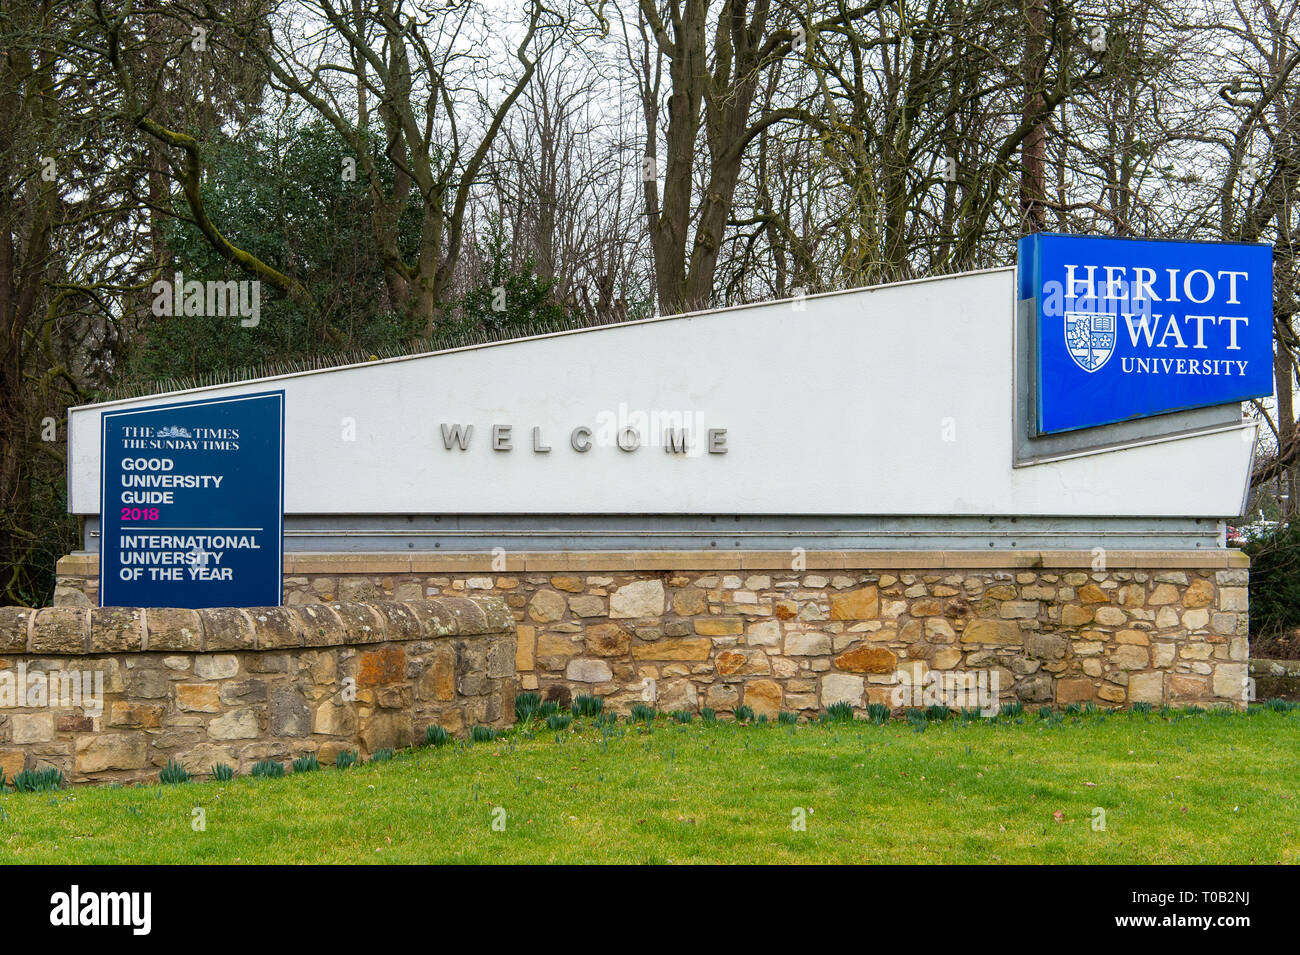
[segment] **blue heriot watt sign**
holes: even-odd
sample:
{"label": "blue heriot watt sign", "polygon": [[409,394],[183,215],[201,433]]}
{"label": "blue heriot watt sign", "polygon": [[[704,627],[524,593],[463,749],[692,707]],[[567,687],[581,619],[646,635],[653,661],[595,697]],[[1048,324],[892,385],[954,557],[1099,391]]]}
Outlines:
{"label": "blue heriot watt sign", "polygon": [[1064,432],[1180,410],[1229,403],[1272,394],[1272,247],[1263,245],[1136,240],[1035,233],[1020,240],[1018,252],[1018,299],[1033,300],[1034,381],[1038,433]]}
{"label": "blue heriot watt sign", "polygon": [[282,592],[284,391],[105,412],[102,416],[100,599],[102,606],[178,607],[279,606]]}

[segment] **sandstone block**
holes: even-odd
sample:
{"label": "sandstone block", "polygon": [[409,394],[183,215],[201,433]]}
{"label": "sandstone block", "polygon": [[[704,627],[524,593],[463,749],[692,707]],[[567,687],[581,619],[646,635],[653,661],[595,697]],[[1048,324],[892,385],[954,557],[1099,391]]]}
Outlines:
{"label": "sandstone block", "polygon": [[55,654],[81,654],[86,652],[89,639],[90,611],[81,608],[61,607],[51,607],[37,610],[32,630],[31,643],[31,652]]}
{"label": "sandstone block", "polygon": [[863,677],[842,673],[828,673],[821,680],[821,703],[824,708],[836,703],[844,702],[856,707],[862,707],[865,689],[865,681]]}
{"label": "sandstone block", "polygon": [[186,712],[203,712],[214,713],[220,710],[219,688],[214,684],[176,684],[176,703],[179,710]]}
{"label": "sandstone block", "polygon": [[970,622],[961,636],[961,642],[1002,645],[1021,645],[1023,641],[1023,634],[1017,622],[1009,620],[978,619]]}
{"label": "sandstone block", "polygon": [[745,639],[746,644],[753,646],[770,647],[779,647],[781,642],[781,631],[779,622],[775,620],[767,620],[749,624]]}
{"label": "sandstone block", "polygon": [[542,623],[558,621],[563,617],[567,604],[565,598],[554,590],[538,590],[528,604],[528,618],[536,622]]}
{"label": "sandstone block", "polygon": [[568,662],[565,674],[567,679],[577,682],[588,683],[603,683],[612,680],[613,674],[609,665],[604,659],[576,658]]}
{"label": "sandstone block", "polygon": [[830,617],[834,620],[861,620],[874,619],[879,616],[879,593],[875,584],[831,596]]}
{"label": "sandstone block", "polygon": [[756,716],[765,716],[770,720],[775,720],[781,711],[783,695],[781,685],[772,680],[761,679],[748,681],[744,684],[744,703],[752,709]]}
{"label": "sandstone block", "polygon": [[634,660],[702,661],[708,659],[712,648],[712,641],[706,637],[694,638],[668,638],[650,643],[641,643],[631,647],[631,655]]}
{"label": "sandstone block", "polygon": [[1214,592],[1212,584],[1203,577],[1192,581],[1185,591],[1183,597],[1183,606],[1188,609],[1203,608],[1210,606],[1213,600]]}
{"label": "sandstone block", "polygon": [[785,655],[790,656],[811,656],[828,654],[832,652],[831,638],[826,634],[818,632],[794,632],[786,635],[785,642]]}
{"label": "sandstone block", "polygon": [[738,617],[706,617],[698,619],[694,622],[694,629],[697,634],[707,636],[714,636],[737,635],[742,633],[744,629],[744,621]]}
{"label": "sandstone block", "polygon": [[584,634],[586,650],[589,654],[603,657],[622,656],[627,654],[631,644],[631,634],[620,625],[612,623],[588,626]]}
{"label": "sandstone block", "polygon": [[897,667],[897,655],[892,651],[884,648],[865,646],[860,646],[839,655],[834,661],[834,666],[841,670],[858,673],[893,673]]}
{"label": "sandstone block", "polygon": [[87,774],[115,770],[132,770],[143,769],[147,764],[147,743],[143,733],[104,733],[79,737],[76,743],[75,768],[78,773]]}
{"label": "sandstone block", "polygon": [[610,598],[610,618],[619,619],[662,616],[665,606],[665,595],[663,583],[659,580],[644,580],[633,582],[618,588]]}
{"label": "sandstone block", "polygon": [[219,740],[242,739],[255,739],[259,734],[259,727],[256,714],[251,707],[243,707],[214,718],[208,723],[207,730],[210,737]]}

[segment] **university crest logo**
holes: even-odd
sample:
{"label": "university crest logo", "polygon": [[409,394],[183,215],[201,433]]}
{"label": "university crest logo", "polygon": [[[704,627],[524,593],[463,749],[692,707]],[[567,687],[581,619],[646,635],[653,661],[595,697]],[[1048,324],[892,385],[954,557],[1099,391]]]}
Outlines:
{"label": "university crest logo", "polygon": [[1065,343],[1073,361],[1084,371],[1091,373],[1101,369],[1113,354],[1117,338],[1116,320],[1114,315],[1102,313],[1084,312],[1065,312]]}

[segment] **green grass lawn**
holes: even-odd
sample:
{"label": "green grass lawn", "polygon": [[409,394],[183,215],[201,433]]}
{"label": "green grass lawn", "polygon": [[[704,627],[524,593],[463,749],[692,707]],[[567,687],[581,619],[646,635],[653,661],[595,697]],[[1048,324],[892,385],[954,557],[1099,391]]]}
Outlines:
{"label": "green grass lawn", "polygon": [[[932,723],[797,725],[675,724],[660,718],[650,730],[620,722],[614,731],[514,731],[497,741],[401,752],[390,762],[267,779],[7,794],[0,798],[0,843],[5,861],[18,863],[611,862],[883,862],[1300,863],[1300,710],[1250,714],[1113,714]],[[1105,831],[1094,831],[1095,807],[1105,810]],[[192,827],[196,807],[204,811],[206,831]],[[793,828],[797,810],[805,810],[806,830]]]}

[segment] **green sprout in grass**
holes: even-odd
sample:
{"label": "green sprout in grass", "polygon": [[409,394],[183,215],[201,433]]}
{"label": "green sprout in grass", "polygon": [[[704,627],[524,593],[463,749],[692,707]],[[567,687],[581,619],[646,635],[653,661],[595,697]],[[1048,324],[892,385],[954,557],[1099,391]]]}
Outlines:
{"label": "green sprout in grass", "polygon": [[64,779],[62,771],[56,768],[51,767],[40,770],[24,770],[16,774],[11,782],[15,792],[31,793],[57,791],[64,787]]}
{"label": "green sprout in grass", "polygon": [[182,764],[173,759],[169,759],[166,765],[160,773],[159,780],[161,784],[178,784],[191,782],[192,777]]}
{"label": "green sprout in grass", "polygon": [[540,694],[533,692],[525,692],[517,695],[515,699],[514,708],[517,722],[526,723],[537,717],[541,702]]}
{"label": "green sprout in grass", "polygon": [[847,702],[841,701],[832,704],[826,708],[821,717],[822,723],[851,723],[855,719],[852,705]]}

